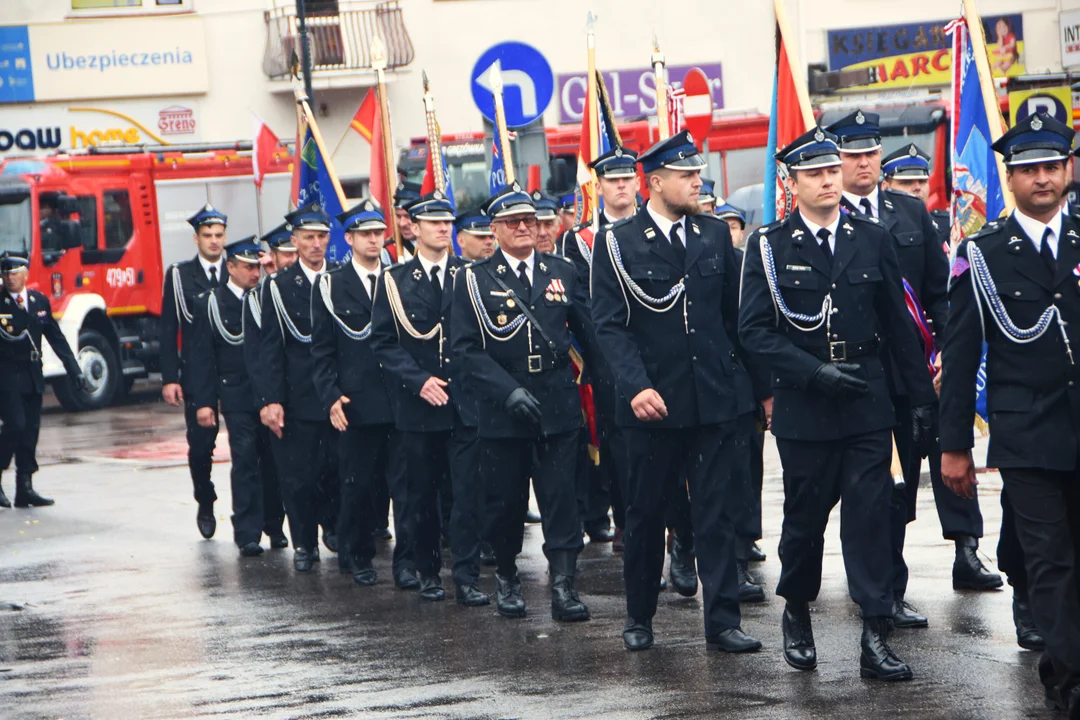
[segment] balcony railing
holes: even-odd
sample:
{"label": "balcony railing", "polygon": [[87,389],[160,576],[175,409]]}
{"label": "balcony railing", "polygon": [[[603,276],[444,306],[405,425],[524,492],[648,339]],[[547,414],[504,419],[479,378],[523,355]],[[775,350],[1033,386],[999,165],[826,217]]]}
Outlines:
{"label": "balcony railing", "polygon": [[[311,48],[313,78],[322,73],[371,69],[370,46],[372,36],[377,33],[386,44],[388,68],[395,68],[407,66],[414,59],[414,50],[405,25],[398,0],[390,0],[385,2],[337,2],[335,11],[318,11],[307,15],[306,20]],[[299,31],[295,7],[277,7],[265,13],[267,28],[267,46],[263,69],[271,79],[290,76],[294,62],[298,64],[301,53]]]}

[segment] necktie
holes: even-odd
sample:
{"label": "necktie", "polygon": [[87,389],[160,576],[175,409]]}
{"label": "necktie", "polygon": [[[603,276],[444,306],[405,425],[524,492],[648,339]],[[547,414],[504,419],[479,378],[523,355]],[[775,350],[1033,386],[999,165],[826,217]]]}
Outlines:
{"label": "necktie", "polygon": [[376,282],[377,279],[375,274],[372,273],[367,275],[367,278],[369,286],[369,297],[373,298],[374,297]]}
{"label": "necktie", "polygon": [[218,280],[218,273],[216,265],[211,265],[209,268],[210,279],[213,284],[217,284]]}
{"label": "necktie", "polygon": [[526,290],[527,295],[531,295],[532,287],[527,272],[527,265],[525,261],[520,261],[517,267],[519,279]]}
{"label": "necktie", "polygon": [[677,223],[672,226],[670,237],[670,242],[679,262],[680,266],[685,266],[686,254],[685,246],[680,236],[679,232],[681,225]]}
{"label": "necktie", "polygon": [[875,217],[871,204],[868,198],[863,197],[860,201],[860,206],[864,214],[870,217]]}
{"label": "necktie", "polygon": [[1051,228],[1047,228],[1044,232],[1040,249],[1040,255],[1046,265],[1050,271],[1052,276],[1056,271],[1056,260],[1051,249],[1049,241],[1053,234]]}
{"label": "necktie", "polygon": [[435,291],[436,295],[440,302],[442,298],[442,287],[439,272],[440,274],[440,265],[434,265],[431,270],[430,277],[432,286]]}
{"label": "necktie", "polygon": [[21,309],[25,309],[24,300],[22,294],[18,294],[15,298],[17,306]]}
{"label": "necktie", "polygon": [[820,246],[825,256],[828,265],[831,269],[832,265],[833,255],[832,249],[829,240],[831,233],[828,229],[820,228],[816,234],[820,241]]}

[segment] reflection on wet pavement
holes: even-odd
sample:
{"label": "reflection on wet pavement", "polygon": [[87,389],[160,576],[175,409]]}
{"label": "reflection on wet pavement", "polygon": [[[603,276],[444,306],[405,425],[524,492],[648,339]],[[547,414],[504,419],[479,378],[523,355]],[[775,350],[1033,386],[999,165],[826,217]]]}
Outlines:
{"label": "reflection on wet pavement", "polygon": [[[0,718],[362,717],[487,718],[870,718],[1047,718],[1037,681],[1036,656],[1015,646],[1008,592],[960,593],[951,590],[952,547],[942,539],[929,487],[920,492],[919,519],[909,527],[907,557],[913,573],[907,597],[932,621],[930,630],[896,632],[889,642],[916,671],[915,681],[895,686],[858,679],[859,610],[847,597],[836,515],[828,533],[823,591],[813,613],[820,666],[813,674],[793,671],[781,660],[779,619],[783,604],[773,594],[780,567],[775,553],[783,506],[779,477],[767,477],[764,497],[767,563],[753,567],[768,588],[769,603],[744,608],[743,628],[764,641],[766,650],[752,657],[705,654],[700,600],[664,592],[655,624],[657,647],[643,654],[623,651],[620,634],[625,617],[620,560],[607,545],[586,545],[579,564],[579,587],[595,619],[567,626],[551,621],[540,527],[527,527],[522,575],[529,616],[519,622],[498,617],[492,608],[466,609],[452,601],[425,604],[413,593],[395,590],[389,573],[392,543],[383,543],[376,558],[379,585],[363,589],[338,572],[333,554],[326,552],[313,574],[298,577],[291,569],[291,549],[242,560],[233,545],[228,520],[228,465],[215,466],[220,530],[212,542],[199,539],[194,522],[195,508],[182,455],[182,416],[154,399],[156,390],[148,387],[123,407],[84,416],[48,411],[42,435],[42,467],[35,484],[58,499],[55,508],[0,511]],[[997,475],[989,475],[980,487],[991,562],[1000,518]],[[779,472],[774,449],[769,443],[766,473]],[[480,584],[492,591],[493,572],[486,567]]]}

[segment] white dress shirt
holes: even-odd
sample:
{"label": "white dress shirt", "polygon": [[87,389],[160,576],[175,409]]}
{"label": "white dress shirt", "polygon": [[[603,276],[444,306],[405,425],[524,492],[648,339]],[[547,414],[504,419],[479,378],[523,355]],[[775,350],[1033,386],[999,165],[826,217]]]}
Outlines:
{"label": "white dress shirt", "polygon": [[869,201],[871,209],[871,216],[880,219],[879,204],[879,189],[875,186],[871,193],[865,196],[861,196],[850,192],[844,191],[843,196],[857,209],[862,213],[863,209],[860,203],[865,198]]}
{"label": "white dress shirt", "polygon": [[1040,252],[1044,234],[1048,227],[1052,233],[1047,240],[1055,260],[1058,255],[1058,248],[1063,216],[1061,212],[1056,213],[1049,223],[1043,223],[1024,214],[1017,208],[1013,213],[1017,222],[1034,245],[1036,252]]}
{"label": "white dress shirt", "polygon": [[646,206],[649,214],[663,236],[670,242],[670,236],[672,227],[677,224],[680,225],[680,237],[685,249],[687,237],[685,223],[685,216],[680,217],[677,221],[672,221],[655,211],[649,201]]}
{"label": "white dress shirt", "polygon": [[[825,227],[830,233],[829,237],[830,251],[835,256],[835,250],[836,234],[840,221],[841,214],[839,212],[836,218],[832,221],[831,225]],[[822,242],[821,238],[817,237],[818,231],[822,229],[822,226],[817,225],[811,221],[804,215],[800,214],[802,220],[810,232],[815,236],[815,240],[820,246]]]}
{"label": "white dress shirt", "polygon": [[436,265],[439,267],[438,274],[441,288],[445,291],[447,290],[446,279],[448,260],[448,254],[444,254],[438,261],[432,262],[426,259],[422,254],[417,254],[418,257],[424,271],[425,275],[430,281],[432,270]]}
{"label": "white dress shirt", "polygon": [[367,278],[371,275],[374,275],[377,281],[381,273],[382,267],[380,262],[375,270],[370,270],[357,262],[354,255],[350,262],[353,268],[361,280],[364,287],[371,300],[372,298],[372,289]]}
{"label": "white dress shirt", "polygon": [[297,262],[310,283],[314,286],[317,276],[327,270],[327,264],[325,258],[320,269],[316,270],[311,270],[302,260],[298,260]]}
{"label": "white dress shirt", "polygon": [[217,262],[211,262],[203,257],[202,255],[198,255],[199,262],[207,278],[213,280],[210,274],[210,268],[215,266],[216,270],[217,281],[219,282],[223,276],[224,268],[224,262],[222,258],[219,258]]}
{"label": "white dress shirt", "polygon": [[508,254],[504,251],[504,256],[511,266],[512,271],[516,277],[520,277],[518,267],[521,262],[525,262],[526,266],[525,272],[531,286],[533,285],[534,271],[534,267],[536,259],[536,255],[535,251],[531,252],[527,258],[521,259],[516,258]]}
{"label": "white dress shirt", "polygon": [[242,300],[245,292],[242,288],[233,283],[231,276],[227,282],[227,286],[238,299]]}

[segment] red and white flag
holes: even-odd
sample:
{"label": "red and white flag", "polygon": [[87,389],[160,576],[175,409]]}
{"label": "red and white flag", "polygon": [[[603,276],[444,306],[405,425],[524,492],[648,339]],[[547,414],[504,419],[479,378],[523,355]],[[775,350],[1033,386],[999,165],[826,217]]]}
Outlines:
{"label": "red and white flag", "polygon": [[253,137],[253,150],[252,157],[254,181],[257,188],[261,191],[262,184],[266,169],[273,163],[274,155],[281,145],[278,138],[264,121],[252,112],[254,132]]}

